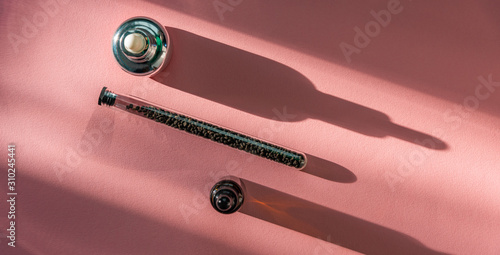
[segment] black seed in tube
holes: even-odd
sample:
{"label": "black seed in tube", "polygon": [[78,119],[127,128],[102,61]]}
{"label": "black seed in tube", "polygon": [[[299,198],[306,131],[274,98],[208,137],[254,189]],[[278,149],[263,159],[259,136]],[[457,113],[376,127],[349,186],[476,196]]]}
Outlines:
{"label": "black seed in tube", "polygon": [[169,126],[213,141],[219,143],[274,161],[297,168],[302,168],[305,164],[305,159],[303,155],[280,147],[233,131],[200,121],[191,118],[183,115],[167,111],[163,109],[151,106],[134,106],[131,104],[125,108],[134,110],[148,118]]}

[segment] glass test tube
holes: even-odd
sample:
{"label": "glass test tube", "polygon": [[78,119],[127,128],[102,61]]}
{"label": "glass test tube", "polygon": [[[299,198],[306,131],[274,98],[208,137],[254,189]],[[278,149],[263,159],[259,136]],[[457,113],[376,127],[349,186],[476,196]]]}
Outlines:
{"label": "glass test tube", "polygon": [[107,87],[103,87],[99,99],[99,105],[104,104],[136,115],[141,116],[200,137],[238,149],[285,165],[299,169],[303,169],[306,164],[306,156],[302,153],[297,152],[234,131],[178,113],[166,108],[136,97],[123,95],[109,91]]}

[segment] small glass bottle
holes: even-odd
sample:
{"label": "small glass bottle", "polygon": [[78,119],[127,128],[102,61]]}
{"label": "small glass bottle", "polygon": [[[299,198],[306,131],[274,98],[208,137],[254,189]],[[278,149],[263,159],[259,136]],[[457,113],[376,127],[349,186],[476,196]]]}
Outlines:
{"label": "small glass bottle", "polygon": [[235,212],[239,210],[244,201],[244,188],[239,178],[229,176],[223,178],[213,186],[210,192],[210,200],[212,205],[215,210],[221,213],[226,214],[230,214]]}
{"label": "small glass bottle", "polygon": [[100,93],[98,104],[102,104],[131,113],[186,132],[224,145],[244,151],[251,154],[277,162],[298,169],[303,169],[307,162],[305,154],[293,151],[277,145],[237,132],[228,129],[211,123],[193,118],[183,114],[177,113],[171,110],[136,97],[123,95],[109,91],[105,86]]}

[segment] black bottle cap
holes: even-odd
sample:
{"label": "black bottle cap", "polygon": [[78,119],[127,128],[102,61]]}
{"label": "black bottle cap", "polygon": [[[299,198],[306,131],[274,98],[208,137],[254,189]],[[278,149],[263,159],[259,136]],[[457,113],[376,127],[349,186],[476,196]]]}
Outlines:
{"label": "black bottle cap", "polygon": [[116,96],[117,95],[107,90],[107,87],[103,87],[100,94],[98,102],[98,105],[100,105],[104,104],[109,106],[113,106],[115,102]]}
{"label": "black bottle cap", "polygon": [[242,189],[239,184],[231,180],[222,180],[215,184],[212,188],[210,193],[210,197],[211,203],[214,209],[219,212],[225,214],[230,214],[236,212],[240,208],[243,203],[244,199]]}

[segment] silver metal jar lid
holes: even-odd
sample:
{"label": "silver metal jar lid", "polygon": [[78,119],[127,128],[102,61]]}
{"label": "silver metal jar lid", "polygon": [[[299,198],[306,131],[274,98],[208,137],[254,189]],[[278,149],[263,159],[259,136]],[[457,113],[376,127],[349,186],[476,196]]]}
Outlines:
{"label": "silver metal jar lid", "polygon": [[134,17],[127,20],[119,26],[113,37],[113,54],[123,70],[131,74],[139,76],[151,76],[158,72],[168,64],[171,56],[171,44],[169,36],[164,27],[154,20],[146,17]]}

